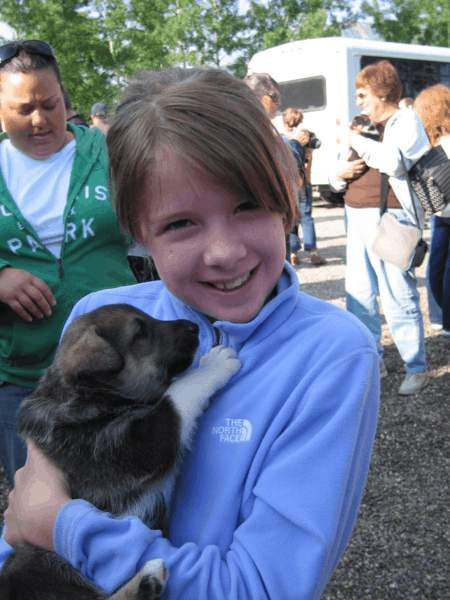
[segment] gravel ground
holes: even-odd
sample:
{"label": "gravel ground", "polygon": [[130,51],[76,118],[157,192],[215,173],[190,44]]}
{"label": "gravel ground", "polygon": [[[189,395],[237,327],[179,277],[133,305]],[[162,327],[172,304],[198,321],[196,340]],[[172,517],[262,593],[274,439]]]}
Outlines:
{"label": "gravel ground", "polygon": [[[357,523],[349,545],[332,579],[325,590],[322,600],[376,600],[427,600],[450,599],[450,492],[449,488],[450,458],[450,362],[449,357],[450,341],[430,328],[426,299],[425,279],[426,263],[417,272],[427,343],[427,357],[431,383],[418,395],[403,398],[396,393],[404,376],[403,365],[386,325],[383,322],[383,342],[386,348],[385,361],[389,376],[383,380],[379,422],[370,472]],[[345,308],[344,274],[345,262],[345,236],[342,208],[316,204],[313,211],[320,254],[327,259],[327,265],[313,268],[302,251],[298,276],[302,291]],[[6,507],[9,488],[3,471],[0,466],[0,515]],[[425,239],[429,240],[429,230],[425,230]]]}

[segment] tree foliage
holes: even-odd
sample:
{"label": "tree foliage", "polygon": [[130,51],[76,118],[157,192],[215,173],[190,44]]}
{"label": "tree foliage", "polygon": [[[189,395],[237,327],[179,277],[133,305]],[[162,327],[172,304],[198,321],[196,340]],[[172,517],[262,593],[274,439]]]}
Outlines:
{"label": "tree foliage", "polygon": [[361,14],[363,18],[371,17],[374,21],[373,28],[388,41],[447,47],[450,46],[450,0],[365,0],[361,6]]}
{"label": "tree foliage", "polygon": [[96,101],[114,102],[128,78],[141,69],[157,69],[172,65],[191,66],[223,66],[241,76],[245,75],[249,59],[256,51],[293,40],[336,35],[353,19],[350,0],[252,0],[246,13],[239,13],[239,0],[0,0],[0,18],[14,29],[19,38],[43,39],[53,46],[74,109],[87,115],[92,103]]}
{"label": "tree foliage", "polygon": [[342,30],[350,25],[354,20],[355,16],[352,10],[350,0],[269,0],[266,4],[258,0],[251,0],[250,7],[245,16],[246,28],[249,33],[244,53],[233,66],[236,74],[244,75],[243,68],[248,62],[252,55],[261,50],[296,40],[323,37],[340,36]]}

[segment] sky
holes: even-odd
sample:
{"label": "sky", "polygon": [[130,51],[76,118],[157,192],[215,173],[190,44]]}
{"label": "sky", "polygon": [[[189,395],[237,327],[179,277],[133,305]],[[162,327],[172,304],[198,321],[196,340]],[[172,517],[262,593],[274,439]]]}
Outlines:
{"label": "sky", "polygon": [[6,40],[10,40],[14,39],[14,34],[13,29],[9,27],[9,26],[2,22],[0,22],[0,36]]}

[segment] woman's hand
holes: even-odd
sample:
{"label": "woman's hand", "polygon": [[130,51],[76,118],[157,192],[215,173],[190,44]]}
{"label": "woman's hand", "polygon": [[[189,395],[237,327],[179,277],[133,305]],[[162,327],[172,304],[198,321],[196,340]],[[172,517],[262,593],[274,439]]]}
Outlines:
{"label": "woman's hand", "polygon": [[308,144],[310,136],[309,132],[305,129],[301,129],[296,135],[294,138],[295,139],[299,142],[301,146],[305,146]]}
{"label": "woman's hand", "polygon": [[358,177],[363,174],[366,169],[366,164],[363,159],[359,159],[352,161],[347,160],[351,157],[352,153],[350,150],[348,154],[346,160],[339,161],[338,166],[336,173],[337,177],[341,179],[353,179]]}
{"label": "woman's hand", "polygon": [[51,307],[56,305],[56,300],[52,292],[46,283],[42,280],[26,270],[9,267],[5,267],[0,270],[0,301],[7,304],[21,317],[25,320],[31,322],[33,319],[32,315],[38,318],[43,318],[44,314],[49,317],[52,314]]}
{"label": "woman's hand", "polygon": [[33,444],[29,441],[27,463],[15,473],[15,485],[8,498],[9,504],[4,516],[6,523],[5,540],[12,546],[22,545],[27,542],[49,550],[54,550],[53,541],[53,527],[60,508],[71,499],[67,490],[66,478],[62,471],[51,464],[47,460]]}

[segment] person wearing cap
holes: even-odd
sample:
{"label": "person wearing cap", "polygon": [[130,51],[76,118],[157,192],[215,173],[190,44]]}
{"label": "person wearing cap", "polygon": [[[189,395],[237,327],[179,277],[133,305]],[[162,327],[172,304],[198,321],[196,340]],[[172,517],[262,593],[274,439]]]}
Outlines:
{"label": "person wearing cap", "polygon": [[104,135],[106,135],[110,127],[108,120],[109,114],[109,109],[107,105],[101,102],[96,102],[98,103],[93,104],[90,111],[90,117],[93,123],[91,130],[95,129],[99,129]]}

